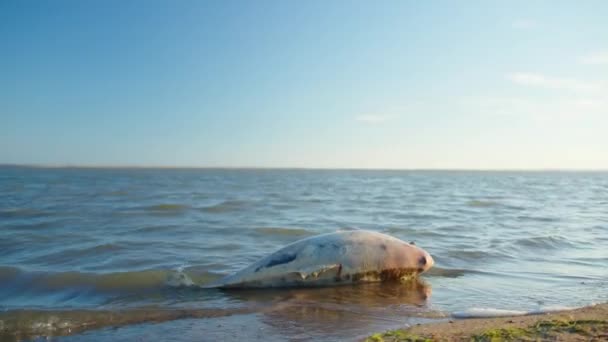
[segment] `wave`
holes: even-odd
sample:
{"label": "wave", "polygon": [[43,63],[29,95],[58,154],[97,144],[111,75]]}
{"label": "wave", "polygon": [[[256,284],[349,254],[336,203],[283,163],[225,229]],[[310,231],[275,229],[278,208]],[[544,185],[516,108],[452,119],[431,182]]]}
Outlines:
{"label": "wave", "polygon": [[[173,301],[168,304],[139,306],[129,308],[121,307],[110,310],[107,305],[103,310],[70,309],[30,310],[11,310],[0,313],[0,321],[4,325],[0,331],[0,340],[5,340],[9,337],[19,335],[24,338],[34,335],[44,336],[49,335],[57,336],[110,326],[114,327],[151,322],[159,323],[172,320],[193,318],[202,319],[253,313],[262,313],[272,319],[280,318],[278,323],[303,319],[321,310],[331,314],[345,312],[360,312],[365,314],[384,315],[386,307],[392,307],[400,313],[414,314],[418,317],[433,318],[444,318],[443,313],[426,310],[425,305],[431,293],[430,285],[417,279],[405,283],[365,284],[357,286],[332,287],[309,289],[276,289],[271,291],[259,290],[243,290],[221,292],[226,294],[230,304],[226,308],[224,299],[218,308],[215,304],[195,302],[195,306],[175,307]],[[211,291],[216,294],[217,290],[197,290],[196,298],[200,298],[201,291]],[[317,322],[327,316],[313,318]],[[392,317],[386,317],[387,320],[397,320]]]}
{"label": "wave", "polygon": [[486,200],[472,200],[468,202],[467,201],[467,206],[474,207],[484,208],[485,207],[493,207],[498,206],[501,204],[499,202]]}
{"label": "wave", "polygon": [[34,222],[24,222],[9,224],[5,225],[6,228],[10,229],[21,230],[19,231],[29,230],[33,231],[40,230],[51,227],[60,225],[63,222],[60,220],[48,220]]}
{"label": "wave", "polygon": [[392,227],[387,227],[381,230],[381,232],[387,234],[391,235],[395,235],[400,238],[410,241],[415,238],[422,237],[428,238],[429,237],[444,237],[447,235],[439,231],[418,229],[409,227],[402,227],[390,226]]}
{"label": "wave", "polygon": [[19,340],[35,338],[41,336],[63,336],[82,332],[86,330],[97,329],[110,326],[114,328],[133,324],[150,323],[157,323],[180,319],[194,318],[198,319],[207,318],[213,318],[254,312],[255,308],[205,309],[166,309],[155,307],[147,307],[135,309],[110,311],[106,310],[15,310],[0,312],[0,340]]}
{"label": "wave", "polygon": [[178,230],[181,227],[177,225],[165,225],[161,224],[159,225],[147,225],[136,229],[131,232],[138,234],[145,233],[160,233],[174,231]]}
{"label": "wave", "polygon": [[0,218],[8,218],[6,219],[15,218],[33,218],[37,217],[48,216],[50,213],[46,211],[30,208],[4,208],[0,210]]}
{"label": "wave", "polygon": [[554,249],[566,247],[575,247],[575,244],[567,238],[563,236],[557,235],[552,235],[550,236],[538,236],[534,237],[524,238],[517,239],[512,241],[512,244],[518,247],[532,248],[537,249]]}
{"label": "wave", "polygon": [[121,197],[126,196],[130,194],[130,192],[126,190],[117,190],[113,191],[110,191],[104,194],[107,196],[112,196]]}
{"label": "wave", "polygon": [[77,263],[84,258],[97,256],[104,253],[111,253],[120,251],[128,248],[127,244],[107,243],[106,244],[102,244],[84,248],[76,248],[68,249],[35,257],[28,260],[27,261],[31,263],[43,265],[66,264]]}
{"label": "wave", "polygon": [[471,270],[461,269],[452,269],[446,268],[434,267],[423,274],[426,276],[435,277],[439,277],[454,278],[461,277],[468,273],[478,273],[476,272]]}
{"label": "wave", "polygon": [[572,310],[576,309],[579,307],[556,306],[546,306],[531,310],[510,310],[491,308],[472,308],[462,311],[457,311],[452,313],[452,317],[457,318],[490,318],[503,317],[520,316],[544,314],[548,313]]}
{"label": "wave", "polygon": [[68,290],[75,290],[79,292],[86,292],[92,290],[98,293],[134,293],[161,289],[165,287],[172,287],[195,286],[203,285],[216,279],[220,276],[195,267],[174,270],[162,269],[156,269],[137,271],[105,273],[91,273],[74,271],[66,272],[30,272],[14,267],[0,266],[0,292],[9,291],[16,289],[21,291],[46,292],[54,292]]}
{"label": "wave", "polygon": [[466,206],[474,208],[489,208],[498,207],[513,210],[522,211],[520,210],[525,210],[526,208],[518,205],[508,204],[496,201],[490,200],[471,200],[466,203]]}
{"label": "wave", "polygon": [[190,205],[178,203],[161,203],[157,204],[140,206],[126,206],[119,209],[113,211],[112,214],[114,216],[137,216],[141,215],[164,216],[175,216],[180,215],[192,209]]}
{"label": "wave", "polygon": [[261,227],[259,228],[254,228],[253,231],[257,234],[267,236],[265,235],[272,236],[280,235],[283,236],[305,236],[314,235],[315,233],[305,229],[301,228],[274,227]]}
{"label": "wave", "polygon": [[174,214],[183,212],[189,210],[190,206],[182,204],[168,203],[163,203],[161,204],[153,205],[145,207],[144,206],[144,210],[152,213],[161,214]]}
{"label": "wave", "polygon": [[495,257],[496,255],[487,251],[479,250],[449,250],[446,255],[451,258],[455,258],[463,260],[480,260]]}
{"label": "wave", "polygon": [[245,201],[233,200],[228,200],[222,202],[218,204],[213,205],[199,208],[200,211],[210,213],[222,213],[236,211],[246,208],[249,203]]}
{"label": "wave", "polygon": [[517,217],[518,222],[519,221],[530,221],[547,223],[548,222],[557,222],[561,219],[555,217],[537,216],[525,215],[521,215]]}

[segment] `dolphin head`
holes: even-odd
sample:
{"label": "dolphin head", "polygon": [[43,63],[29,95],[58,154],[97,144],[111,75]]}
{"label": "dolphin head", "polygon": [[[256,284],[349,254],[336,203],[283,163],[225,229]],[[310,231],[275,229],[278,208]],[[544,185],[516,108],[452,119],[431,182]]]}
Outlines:
{"label": "dolphin head", "polygon": [[392,248],[387,248],[386,252],[383,256],[384,259],[379,268],[382,270],[379,274],[379,280],[395,280],[406,281],[428,270],[433,267],[434,261],[431,255],[425,250],[414,245],[401,241],[393,240]]}
{"label": "dolphin head", "polygon": [[434,260],[430,254],[426,251],[420,248],[418,248],[419,250],[420,256],[417,260],[419,273],[421,273],[425,272],[431,268],[432,268],[434,264]]}
{"label": "dolphin head", "polygon": [[[374,255],[378,263],[376,265],[380,271],[379,276],[379,280],[407,280],[429,270],[434,264],[434,260],[428,252],[417,246],[412,242],[408,243],[402,240],[382,234],[378,234],[374,236],[370,236],[370,246],[374,246],[371,240],[376,237],[380,247],[376,249],[371,248],[372,251],[377,251],[377,253],[369,252],[365,254],[369,255]],[[367,260],[362,260],[361,265],[368,265]]]}

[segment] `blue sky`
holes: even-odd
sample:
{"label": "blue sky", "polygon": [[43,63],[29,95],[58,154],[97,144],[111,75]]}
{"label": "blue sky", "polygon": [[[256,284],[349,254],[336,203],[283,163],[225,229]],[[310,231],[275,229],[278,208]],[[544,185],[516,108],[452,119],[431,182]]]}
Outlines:
{"label": "blue sky", "polygon": [[604,1],[466,1],[368,1],[28,1],[0,1],[0,163],[74,165],[280,167],[529,169],[542,168],[607,169],[608,163],[608,3]]}

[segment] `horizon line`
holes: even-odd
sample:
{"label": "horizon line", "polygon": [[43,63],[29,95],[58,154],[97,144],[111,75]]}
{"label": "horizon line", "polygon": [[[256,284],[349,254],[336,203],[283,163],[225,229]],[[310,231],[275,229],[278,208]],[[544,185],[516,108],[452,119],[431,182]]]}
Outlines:
{"label": "horizon line", "polygon": [[203,166],[181,165],[106,165],[84,164],[47,164],[25,163],[21,164],[17,163],[0,163],[0,168],[63,169],[138,169],[197,170],[195,169],[204,170],[310,170],[329,171],[333,170],[338,171],[449,171],[464,172],[468,171],[477,172],[608,172],[608,168],[413,168],[394,168],[372,167],[313,167],[291,166]]}

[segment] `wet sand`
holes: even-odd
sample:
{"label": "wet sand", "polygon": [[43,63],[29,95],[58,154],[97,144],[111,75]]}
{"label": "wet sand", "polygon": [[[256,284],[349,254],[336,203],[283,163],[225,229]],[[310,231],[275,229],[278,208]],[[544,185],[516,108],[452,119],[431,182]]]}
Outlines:
{"label": "wet sand", "polygon": [[406,329],[374,334],[366,339],[366,341],[474,341],[608,341],[608,304],[601,304],[574,310],[544,314],[495,318],[461,319],[452,319],[445,322],[417,325]]}

